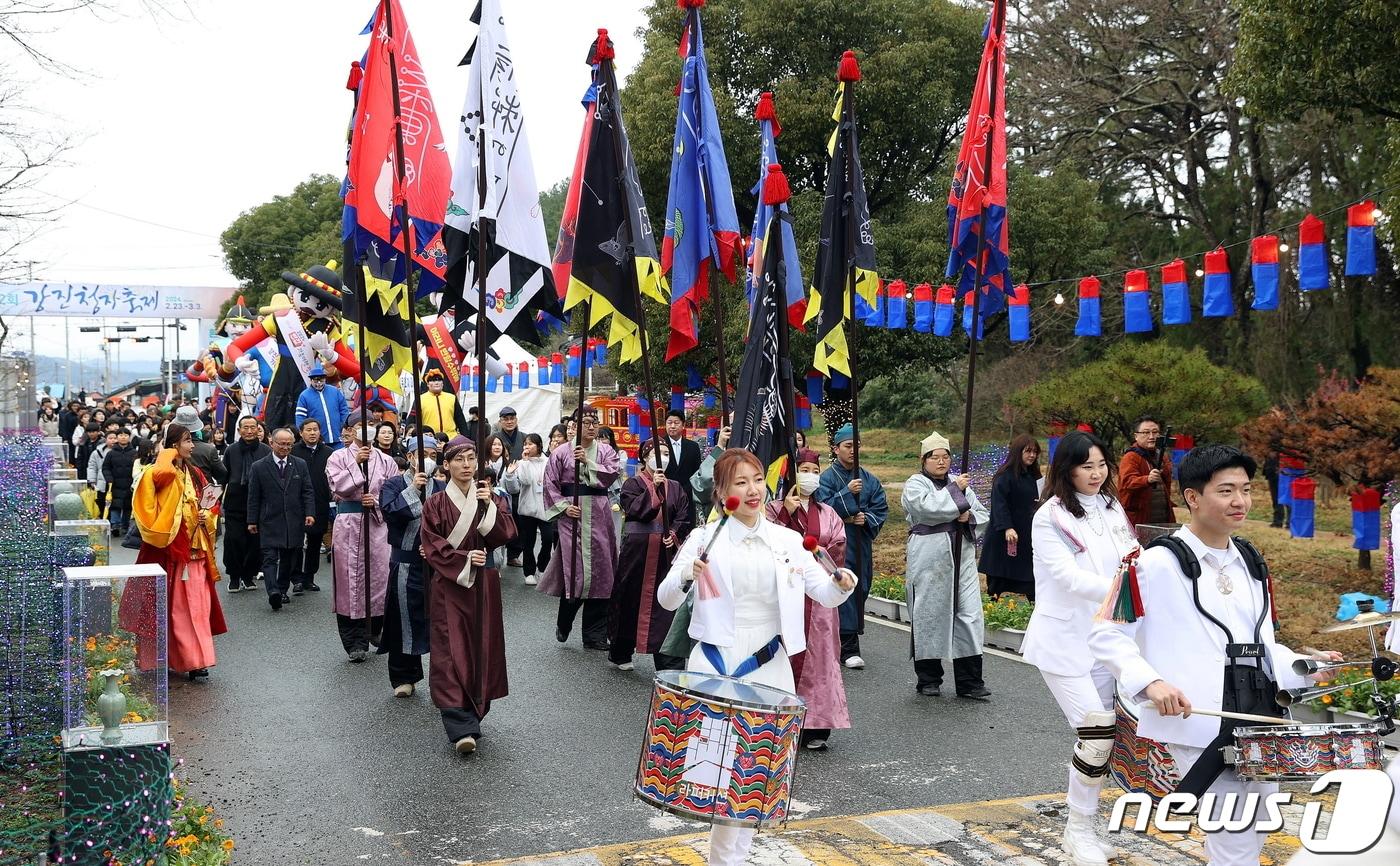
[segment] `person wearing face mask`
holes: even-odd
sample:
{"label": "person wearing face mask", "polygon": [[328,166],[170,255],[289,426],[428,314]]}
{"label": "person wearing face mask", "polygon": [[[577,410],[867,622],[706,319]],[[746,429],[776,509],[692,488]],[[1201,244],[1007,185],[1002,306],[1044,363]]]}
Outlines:
{"label": "person wearing face mask", "polygon": [[434,466],[426,453],[437,448],[437,442],[428,436],[423,442],[425,453],[423,471],[418,468],[418,439],[407,441],[408,469],[385,482],[379,493],[380,509],[387,524],[390,549],[390,576],[386,599],[383,638],[376,652],[388,655],[388,671],[394,696],[404,698],[412,696],[423,677],[422,656],[430,651],[426,579],[420,548],[420,528],[423,504],[428,497],[444,488],[444,483],[430,480]]}
{"label": "person wearing face mask", "polygon": [[[832,730],[851,728],[851,723],[841,674],[839,618],[836,610],[813,603],[809,597],[805,602],[807,650],[792,658],[796,690],[808,707],[800,743],[810,750],[825,750]],[[767,518],[804,536],[812,536],[836,563],[844,561],[846,540],[844,523],[833,509],[811,499],[820,482],[819,457],[815,451],[801,447],[796,453],[797,466],[796,483],[784,499],[769,502],[766,508]]]}
{"label": "person wearing face mask", "polygon": [[907,545],[906,595],[912,622],[914,664],[919,695],[939,696],[944,673],[942,658],[952,658],[956,695],[983,701],[990,695],[982,676],[982,646],[985,628],[980,585],[976,564],[976,533],[990,518],[970,484],[968,475],[950,475],[951,455],[948,439],[935,432],[921,442],[922,470],[907,480],[901,500],[911,527]]}
{"label": "person wearing face mask", "polygon": [[663,653],[662,646],[674,614],[656,602],[656,587],[667,572],[677,549],[694,526],[689,495],[679,483],[663,474],[671,456],[665,443],[655,448],[655,440],[648,440],[638,449],[641,465],[637,474],[623,483],[620,494],[620,507],[624,520],[617,578],[612,595],[609,613],[609,661],[621,671],[633,670],[632,658],[635,651],[651,652],[657,670],[675,667],[681,660]]}
{"label": "person wearing face mask", "polygon": [[1132,526],[1116,498],[1108,447],[1094,435],[1076,431],[1066,434],[1057,447],[1046,482],[1044,502],[1036,512],[1031,527],[1036,603],[1023,643],[1024,659],[1036,665],[1078,739],[1069,766],[1067,825],[1062,838],[1062,848],[1077,866],[1105,865],[1112,849],[1092,830],[1114,740],[1114,680],[1109,668],[1095,661],[1087,645],[1094,618],[1125,558],[1139,550]]}

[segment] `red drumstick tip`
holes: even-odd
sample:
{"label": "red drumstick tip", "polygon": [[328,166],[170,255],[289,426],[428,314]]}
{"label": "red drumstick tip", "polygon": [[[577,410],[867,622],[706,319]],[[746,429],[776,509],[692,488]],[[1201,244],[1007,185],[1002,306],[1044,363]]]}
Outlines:
{"label": "red drumstick tip", "polygon": [[805,535],[803,539],[803,545],[804,549],[810,552],[815,551],[818,546],[818,539],[812,535]]}
{"label": "red drumstick tip", "polygon": [[732,512],[737,510],[740,504],[740,499],[736,496],[729,496],[724,503],[724,507],[727,512]]}

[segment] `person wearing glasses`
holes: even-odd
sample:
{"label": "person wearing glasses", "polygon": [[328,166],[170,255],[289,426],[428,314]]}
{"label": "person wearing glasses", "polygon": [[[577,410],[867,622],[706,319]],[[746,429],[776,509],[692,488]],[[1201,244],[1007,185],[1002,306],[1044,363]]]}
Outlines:
{"label": "person wearing glasses", "polygon": [[1125,452],[1120,461],[1118,476],[1118,496],[1130,521],[1134,524],[1176,524],[1176,519],[1171,503],[1172,467],[1169,456],[1161,442],[1162,426],[1158,420],[1149,416],[1141,416],[1133,425],[1133,443]]}

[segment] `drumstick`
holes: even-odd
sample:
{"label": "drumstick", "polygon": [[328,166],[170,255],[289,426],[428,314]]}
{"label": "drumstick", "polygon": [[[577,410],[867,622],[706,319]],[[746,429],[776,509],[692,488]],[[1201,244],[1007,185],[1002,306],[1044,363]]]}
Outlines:
{"label": "drumstick", "polygon": [[[1294,720],[1276,717],[1194,708],[1190,709],[1193,715],[1200,715],[1244,721],[1250,721],[1268,724],[1283,725],[1299,724]],[[1151,709],[1156,710],[1155,704],[1148,702],[1140,705],[1140,709]]]}

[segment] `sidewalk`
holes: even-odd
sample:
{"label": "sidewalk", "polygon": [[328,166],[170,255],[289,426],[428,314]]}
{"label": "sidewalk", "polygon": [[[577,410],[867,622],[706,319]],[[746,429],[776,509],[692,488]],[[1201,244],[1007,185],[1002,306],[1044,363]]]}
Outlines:
{"label": "sidewalk", "polygon": [[[855,816],[794,821],[781,833],[760,833],[749,862],[763,866],[929,866],[1035,866],[1068,862],[1059,847],[1064,805],[1062,794],[948,805],[939,808],[892,811]],[[540,856],[476,863],[472,866],[703,866],[707,849],[706,831],[694,834],[634,842]],[[1126,831],[1114,838],[1123,856],[1114,861],[1118,866],[1197,866],[1206,860],[1199,835],[1164,834],[1152,829],[1147,835]],[[1269,837],[1262,864],[1284,864],[1299,848],[1297,832],[1304,798],[1295,795],[1295,804],[1285,808],[1286,830]],[[1106,793],[1100,814],[1107,816],[1117,792]]]}

